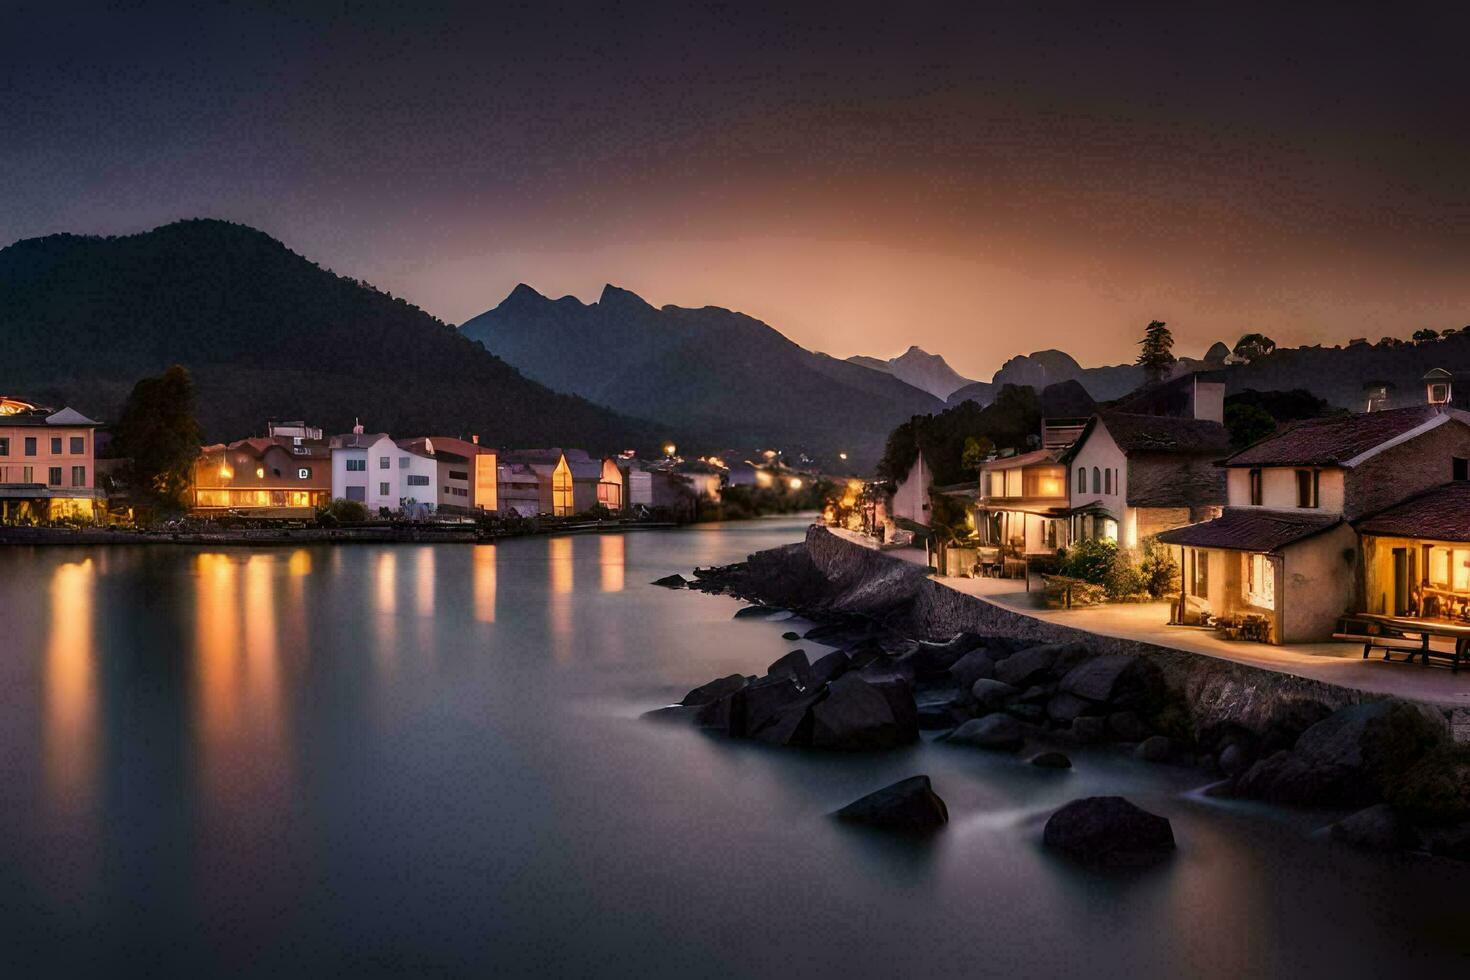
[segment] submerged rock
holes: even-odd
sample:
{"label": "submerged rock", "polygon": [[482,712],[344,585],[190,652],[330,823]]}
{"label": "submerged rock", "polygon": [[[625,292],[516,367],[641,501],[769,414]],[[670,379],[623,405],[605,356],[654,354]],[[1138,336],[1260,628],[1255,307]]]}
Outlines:
{"label": "submerged rock", "polygon": [[749,680],[742,674],[731,674],[709,682],[688,692],[679,704],[685,706],[696,706],[710,703],[745,687]]}
{"label": "submerged rock", "polygon": [[797,649],[777,659],[767,668],[767,676],[789,678],[805,689],[813,687],[813,673],[805,651]]}
{"label": "submerged rock", "polygon": [[676,704],[654,709],[643,713],[641,717],[648,720],[668,722],[693,723],[703,709],[703,705],[689,704]]}
{"label": "submerged rock", "polygon": [[1007,714],[998,713],[967,721],[946,737],[946,741],[956,744],[991,749],[1013,751],[1023,744],[1027,730],[1021,722]]}
{"label": "submerged rock", "polygon": [[768,618],[779,610],[772,607],[761,605],[750,605],[737,610],[734,614],[732,618],[736,619],[753,618]]}
{"label": "submerged rock", "polygon": [[782,639],[789,641],[794,641],[802,638],[800,634],[794,631],[787,631],[782,634]]}
{"label": "submerged rock", "polygon": [[840,820],[896,830],[919,832],[932,831],[947,823],[948,815],[946,804],[933,790],[930,779],[927,775],[918,775],[899,781],[865,796],[836,811],[833,815]]}
{"label": "submerged rock", "polygon": [[812,743],[814,747],[855,750],[888,748],[913,742],[918,738],[917,710],[910,690],[902,682],[872,681],[854,673],[845,673],[827,686],[827,696],[812,708]]}
{"label": "submerged rock", "polygon": [[995,667],[995,677],[1011,685],[1024,688],[1039,679],[1051,669],[1064,645],[1060,644],[1052,644],[1032,647],[1022,650],[998,662]]}
{"label": "submerged rock", "polygon": [[1134,755],[1141,760],[1156,763],[1168,762],[1173,753],[1173,744],[1168,737],[1161,735],[1155,735],[1146,739],[1136,747]]}
{"label": "submerged rock", "polygon": [[651,584],[657,586],[673,589],[685,588],[690,582],[681,575],[676,573],[654,580]]}
{"label": "submerged rock", "polygon": [[1104,796],[1075,800],[1053,813],[1046,823],[1043,835],[1043,845],[1080,862],[1108,866],[1141,864],[1156,861],[1168,855],[1176,846],[1169,820],[1141,809],[1121,796]]}
{"label": "submerged rock", "polygon": [[1418,832],[1392,808],[1385,804],[1379,804],[1354,813],[1331,825],[1328,830],[1332,839],[1361,847],[1377,850],[1409,850],[1419,847],[1421,842]]}
{"label": "submerged rock", "polygon": [[1061,751],[1043,751],[1029,759],[1031,765],[1042,768],[1057,769],[1070,769],[1072,765],[1070,758]]}

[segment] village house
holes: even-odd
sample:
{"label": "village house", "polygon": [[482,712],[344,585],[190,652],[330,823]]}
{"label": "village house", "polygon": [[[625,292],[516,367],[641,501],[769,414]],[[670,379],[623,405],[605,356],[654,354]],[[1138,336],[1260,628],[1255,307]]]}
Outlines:
{"label": "village house", "polygon": [[398,455],[396,445],[388,433],[365,433],[359,423],[352,433],[333,437],[331,444],[332,498],[362,502],[374,517],[383,510],[394,511],[399,507],[398,481],[393,472],[394,458]]}
{"label": "village house", "polygon": [[332,448],[319,429],[300,422],[271,422],[267,423],[267,435],[203,447],[191,470],[191,512],[203,516],[233,515],[258,519],[309,520],[333,495]]}
{"label": "village house", "polygon": [[1223,424],[1223,384],[1204,374],[1187,375],[1146,392],[1124,404],[1122,410],[1095,414],[1075,441],[1059,458],[1067,471],[1071,540],[1103,539],[1116,541],[1121,547],[1134,548],[1159,532],[1216,516],[1227,499],[1223,476],[1216,463],[1229,452],[1229,435]]}
{"label": "village house", "polygon": [[[1469,581],[1457,567],[1456,520],[1437,525],[1446,507],[1464,499],[1460,490],[1442,485],[1467,479],[1470,457],[1470,415],[1438,403],[1415,407],[1294,422],[1225,460],[1229,503],[1220,518],[1160,533],[1158,540],[1179,549],[1183,583],[1174,618],[1185,623],[1236,622],[1258,624],[1260,637],[1279,644],[1330,638],[1339,617],[1353,611],[1421,611],[1430,595],[1440,603]],[[1370,539],[1360,550],[1359,530]]]}
{"label": "village house", "polygon": [[538,513],[559,517],[564,517],[589,510],[597,503],[598,486],[602,478],[602,462],[592,460],[584,450],[551,448],[507,451],[503,456],[508,462],[523,465],[536,474],[539,486]]}
{"label": "village house", "polygon": [[1069,498],[1066,467],[1060,462],[1061,455],[1086,429],[1089,419],[1043,419],[1040,448],[1029,452],[998,457],[981,464],[978,476],[978,494],[974,507],[974,525],[981,547],[1004,549],[1013,556],[1050,555],[1069,545]]}
{"label": "village house", "polygon": [[895,522],[902,526],[902,522],[927,528],[931,520],[930,492],[933,487],[933,471],[921,450],[905,477],[899,481],[892,496],[890,512]]}
{"label": "village house", "polygon": [[437,464],[438,506],[465,511],[498,512],[498,455],[494,450],[480,445],[477,437],[465,440],[452,437],[434,436],[431,440]]}
{"label": "village house", "polygon": [[526,463],[505,461],[503,454],[497,466],[497,513],[503,516],[536,517],[541,513],[541,483],[539,475]]}
{"label": "village house", "polygon": [[99,423],[68,407],[54,412],[17,399],[0,397],[0,523],[35,522],[94,518],[101,495],[95,484],[95,431]]}
{"label": "village house", "polygon": [[620,514],[625,510],[624,488],[624,475],[615,458],[609,457],[601,461],[601,474],[597,494],[597,503],[614,514]]}

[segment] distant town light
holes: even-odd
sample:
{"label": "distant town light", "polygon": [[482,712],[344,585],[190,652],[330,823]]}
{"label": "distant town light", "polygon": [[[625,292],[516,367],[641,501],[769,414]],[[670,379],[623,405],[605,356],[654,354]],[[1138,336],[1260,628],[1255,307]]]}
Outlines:
{"label": "distant town light", "polygon": [[801,489],[803,482],[799,477],[792,477],[789,482],[789,486],[791,490],[797,490]]}
{"label": "distant town light", "polygon": [[848,455],[846,451],[842,452],[839,452],[839,459],[845,461],[848,459]]}
{"label": "distant town light", "polygon": [[676,451],[676,445],[672,443],[668,443],[663,446],[664,451],[667,456],[673,456]]}

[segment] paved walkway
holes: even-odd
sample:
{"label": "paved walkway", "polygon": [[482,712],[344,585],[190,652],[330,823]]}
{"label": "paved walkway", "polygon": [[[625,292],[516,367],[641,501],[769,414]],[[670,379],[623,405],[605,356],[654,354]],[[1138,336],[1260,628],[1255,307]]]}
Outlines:
{"label": "paved walkway", "polygon": [[[1364,691],[1453,706],[1470,707],[1470,669],[1452,675],[1448,666],[1384,662],[1379,651],[1366,661],[1361,657],[1361,644],[1333,641],[1320,643],[1277,645],[1227,640],[1213,630],[1168,625],[1169,603],[1121,604],[1068,610],[1043,608],[1039,592],[1026,592],[1024,580],[1016,579],[931,577],[937,584],[1034,618],[1102,635],[1145,642],[1299,676]],[[928,568],[922,549],[900,548],[883,553]],[[872,548],[873,539],[842,529],[829,529],[844,539]]]}

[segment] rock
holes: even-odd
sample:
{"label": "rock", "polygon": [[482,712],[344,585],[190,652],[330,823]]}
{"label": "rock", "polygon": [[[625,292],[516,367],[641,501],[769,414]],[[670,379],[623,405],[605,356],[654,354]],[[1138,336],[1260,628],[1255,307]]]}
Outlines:
{"label": "rock", "polygon": [[778,659],[768,667],[767,675],[773,677],[784,676],[794,681],[803,688],[807,689],[812,687],[813,673],[806,654],[802,649],[794,650]]}
{"label": "rock", "polygon": [[704,705],[688,704],[690,705],[677,704],[654,709],[643,713],[642,718],[654,721],[685,723],[693,723],[703,709]]}
{"label": "rock", "polygon": [[744,734],[739,729],[742,708],[739,703],[742,691],[735,691],[700,706],[694,720],[697,727],[733,736]]}
{"label": "rock", "polygon": [[1017,687],[1025,687],[1035,680],[1045,675],[1054,663],[1063,645],[1054,644],[1032,647],[1018,652],[996,663],[994,677]]}
{"label": "rock", "polygon": [[1424,834],[1426,844],[1432,854],[1470,862],[1470,821],[1453,826],[1432,829]]}
{"label": "rock", "polygon": [[766,716],[747,729],[747,737],[770,744],[788,746],[808,746],[812,744],[814,722],[811,713],[811,708],[823,698],[825,692],[807,692],[800,699],[774,709]]}
{"label": "rock", "polygon": [[1021,692],[1017,700],[1024,703],[1041,705],[1050,699],[1056,690],[1051,685],[1031,685]]}
{"label": "rock", "polygon": [[1011,700],[1018,692],[1013,686],[991,678],[982,678],[974,682],[970,689],[971,696],[983,710],[988,712],[998,710]]}
{"label": "rock", "polygon": [[948,703],[932,703],[930,704],[919,704],[917,708],[917,726],[922,731],[941,731],[955,728],[969,719],[969,713],[962,707]]}
{"label": "rock", "polygon": [[1107,728],[1114,737],[1122,741],[1139,742],[1147,738],[1150,732],[1148,727],[1135,711],[1118,711],[1107,716]]}
{"label": "rock", "polygon": [[948,812],[944,801],[933,791],[930,779],[927,775],[918,775],[897,782],[858,799],[835,812],[834,816],[840,820],[901,831],[922,832],[933,831],[948,822]]}
{"label": "rock", "polygon": [[782,634],[782,639],[789,641],[795,641],[802,638],[800,634],[794,631],[787,631]]}
{"label": "rock", "polygon": [[689,583],[681,574],[672,574],[655,580],[651,584],[657,586],[673,589],[685,588]]}
{"label": "rock", "polygon": [[736,619],[753,618],[769,618],[776,610],[771,607],[760,605],[751,605],[742,608],[736,611],[732,618]]}
{"label": "rock", "polygon": [[1094,657],[1072,668],[1061,679],[1060,690],[1094,702],[1107,702],[1112,700],[1116,692],[1120,693],[1120,681],[1135,663],[1136,658],[1126,655],[1117,654]]}
{"label": "rock", "polygon": [[1156,763],[1166,762],[1172,757],[1173,747],[1171,740],[1167,737],[1162,735],[1155,735],[1146,739],[1136,747],[1134,755],[1141,760]]}
{"label": "rock", "polygon": [[1046,719],[1045,709],[1041,705],[1032,703],[1014,703],[1004,709],[1006,713],[1029,724],[1040,725],[1044,723]]}
{"label": "rock", "polygon": [[1048,700],[1046,707],[1046,714],[1054,722],[1060,725],[1068,725],[1093,707],[1092,703],[1084,699],[1066,692],[1059,692]]}
{"label": "rock", "polygon": [[1096,654],[1084,643],[1079,641],[1071,641],[1053,645],[1056,649],[1056,657],[1050,669],[1054,676],[1061,677],[1083,663],[1096,658]]}
{"label": "rock", "polygon": [[[816,747],[854,750],[887,748],[915,741],[918,737],[917,712],[910,692],[894,690],[894,685],[874,684],[853,673],[846,673],[827,686],[827,697],[812,708],[812,744]],[[907,710],[901,703],[903,693],[908,695]],[[895,711],[894,702],[899,702],[899,710]]]}
{"label": "rock", "polygon": [[1222,749],[1216,760],[1217,767],[1228,776],[1235,776],[1244,771],[1250,765],[1250,759],[1241,743],[1237,742],[1231,742]]}
{"label": "rock", "polygon": [[1331,825],[1328,830],[1332,839],[1368,849],[1391,851],[1416,849],[1421,843],[1419,836],[1413,827],[1386,804],[1380,804],[1356,812]]}
{"label": "rock", "polygon": [[1042,768],[1057,769],[1070,769],[1072,764],[1068,756],[1061,752],[1052,750],[1042,752],[1032,757],[1029,761],[1031,765]]}
{"label": "rock", "polygon": [[747,680],[745,676],[738,674],[732,674],[709,682],[688,692],[679,704],[687,706],[704,705],[733,693],[746,686]]}
{"label": "rock", "polygon": [[993,678],[995,674],[995,663],[982,648],[965,653],[949,669],[949,673],[962,690],[971,688],[979,679]]}
{"label": "rock", "polygon": [[1176,848],[1169,819],[1144,811],[1122,797],[1106,796],[1075,800],[1053,813],[1046,823],[1043,835],[1043,845],[1082,863],[1108,866],[1141,864],[1162,859]]}
{"label": "rock", "polygon": [[788,709],[799,706],[803,713],[814,699],[804,693],[792,679],[784,676],[773,676],[759,679],[749,684],[738,693],[741,711],[739,728],[731,734],[786,744],[791,731],[799,725],[799,720],[790,719]]}
{"label": "rock", "polygon": [[1105,718],[1094,716],[1082,716],[1073,720],[1070,731],[1081,742],[1099,742],[1106,741],[1108,736],[1108,722]]}
{"label": "rock", "polygon": [[965,722],[947,737],[946,741],[957,744],[988,749],[1013,750],[1020,748],[1024,741],[1026,730],[1020,722],[1006,714],[996,713]]}
{"label": "rock", "polygon": [[1252,764],[1233,781],[1233,795],[1281,804],[1328,806],[1362,806],[1373,802],[1373,791],[1363,780],[1359,771],[1345,766],[1317,765],[1288,750],[1281,750]]}
{"label": "rock", "polygon": [[841,651],[833,651],[820,658],[811,665],[810,672],[812,686],[817,687],[829,683],[846,672],[849,666],[849,660],[846,654]]}

